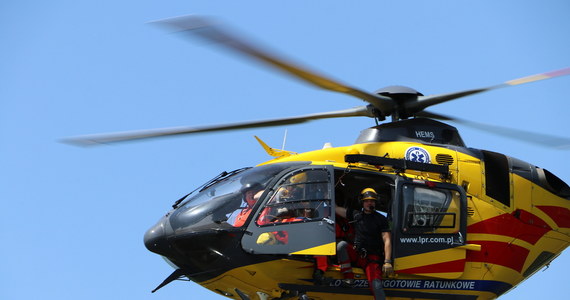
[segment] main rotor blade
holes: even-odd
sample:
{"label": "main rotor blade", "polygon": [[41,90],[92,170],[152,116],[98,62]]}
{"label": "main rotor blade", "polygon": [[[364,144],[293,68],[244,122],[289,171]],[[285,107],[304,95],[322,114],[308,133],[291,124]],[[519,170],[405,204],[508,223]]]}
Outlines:
{"label": "main rotor blade", "polygon": [[327,90],[351,95],[367,102],[371,104],[385,115],[390,115],[394,106],[393,100],[391,98],[366,92],[356,88],[352,87],[326,77],[308,69],[292,63],[256,46],[242,38],[240,38],[205,18],[196,16],[183,16],[156,21],[155,24],[164,25],[179,32],[199,37],[222,46],[228,49],[260,61],[314,85]]}
{"label": "main rotor blade", "polygon": [[526,83],[568,75],[570,74],[570,67],[539,74],[529,76],[508,81],[501,84],[483,88],[462,91],[444,94],[418,97],[418,101],[407,104],[407,111],[412,112],[418,112],[430,106],[442,103],[448,101],[467,96],[500,88],[518,85]]}
{"label": "main rotor blade", "polygon": [[532,132],[517,129],[486,124],[471,121],[434,113],[424,111],[417,114],[419,116],[455,122],[476,129],[491,133],[497,135],[533,144],[545,147],[563,150],[570,150],[570,138]]}
{"label": "main rotor blade", "polygon": [[74,137],[63,140],[63,142],[79,146],[90,146],[143,139],[171,136],[185,134],[191,134],[217,131],[242,129],[297,124],[320,119],[363,116],[374,118],[374,115],[366,105],[349,109],[336,111],[318,113],[301,116],[238,123],[196,127],[178,127],[157,129],[121,132],[106,134],[97,134]]}

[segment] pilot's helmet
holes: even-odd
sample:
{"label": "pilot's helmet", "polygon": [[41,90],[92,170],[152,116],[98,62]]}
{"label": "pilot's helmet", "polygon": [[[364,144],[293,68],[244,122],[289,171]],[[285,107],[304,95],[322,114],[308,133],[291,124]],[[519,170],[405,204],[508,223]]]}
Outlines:
{"label": "pilot's helmet", "polygon": [[304,171],[303,173],[299,173],[291,177],[290,176],[289,182],[292,184],[298,184],[303,183],[307,181],[307,175]]}
{"label": "pilot's helmet", "polygon": [[378,201],[378,195],[374,189],[370,188],[366,188],[362,190],[360,194],[360,202],[362,202],[365,200],[373,200]]}

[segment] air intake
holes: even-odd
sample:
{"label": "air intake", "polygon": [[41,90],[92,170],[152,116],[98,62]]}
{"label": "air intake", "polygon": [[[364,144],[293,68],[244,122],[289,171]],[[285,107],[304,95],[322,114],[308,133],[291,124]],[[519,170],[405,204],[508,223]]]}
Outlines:
{"label": "air intake", "polygon": [[437,154],[436,157],[436,162],[441,165],[452,165],[454,162],[454,160],[452,156],[447,154]]}

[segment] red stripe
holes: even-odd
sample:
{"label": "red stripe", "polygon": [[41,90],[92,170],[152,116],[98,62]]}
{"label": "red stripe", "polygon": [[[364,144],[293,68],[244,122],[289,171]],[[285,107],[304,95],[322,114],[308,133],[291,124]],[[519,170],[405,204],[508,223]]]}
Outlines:
{"label": "red stripe", "polygon": [[477,233],[501,235],[519,239],[534,245],[539,239],[551,229],[542,219],[524,210],[518,210],[510,214],[503,214],[468,226],[467,230],[468,234],[473,233]]}
{"label": "red stripe", "polygon": [[410,268],[402,270],[398,270],[397,273],[417,274],[436,273],[443,273],[462,272],[464,271],[465,259],[460,260],[452,261],[442,263],[434,264],[418,267]]}
{"label": "red stripe", "polygon": [[472,262],[480,262],[496,264],[516,270],[520,273],[523,267],[527,257],[530,251],[523,247],[513,244],[503,242],[489,241],[469,241],[469,243],[476,244],[480,244],[482,247],[481,251],[467,251],[467,261]]}
{"label": "red stripe", "polygon": [[566,228],[570,228],[570,210],[566,208],[557,206],[537,206],[537,208],[538,208],[544,212],[560,227]]}

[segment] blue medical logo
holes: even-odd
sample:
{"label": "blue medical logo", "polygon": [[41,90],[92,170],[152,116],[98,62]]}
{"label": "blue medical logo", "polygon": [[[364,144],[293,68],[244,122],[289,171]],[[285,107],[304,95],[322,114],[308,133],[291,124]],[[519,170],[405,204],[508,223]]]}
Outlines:
{"label": "blue medical logo", "polygon": [[416,162],[425,163],[430,163],[431,159],[430,158],[429,152],[428,152],[424,149],[420,147],[412,147],[408,148],[405,155],[405,159],[408,160]]}

